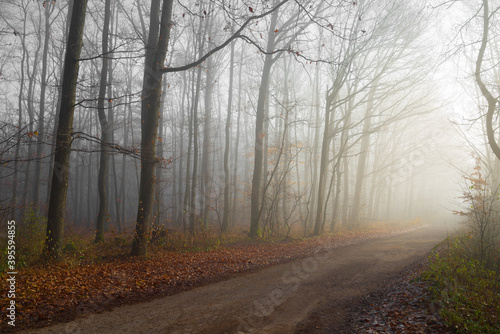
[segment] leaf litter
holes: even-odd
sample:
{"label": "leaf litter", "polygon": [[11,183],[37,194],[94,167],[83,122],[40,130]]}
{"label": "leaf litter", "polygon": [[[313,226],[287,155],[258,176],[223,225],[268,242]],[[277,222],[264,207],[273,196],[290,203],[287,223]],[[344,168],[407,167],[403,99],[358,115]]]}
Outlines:
{"label": "leaf litter", "polygon": [[[73,265],[63,263],[46,265],[38,265],[19,269],[16,278],[16,327],[8,326],[5,306],[0,310],[0,332],[12,332],[28,328],[38,328],[61,322],[66,322],[90,314],[109,310],[117,306],[145,301],[160,297],[176,294],[193,288],[227,279],[237,275],[269,266],[311,256],[318,251],[358,243],[364,240],[391,236],[406,232],[414,228],[380,228],[367,231],[348,232],[305,239],[287,238],[279,242],[268,243],[245,241],[221,246],[214,250],[194,252],[160,251],[144,258],[122,256],[102,262]],[[394,302],[388,301],[367,313],[362,320],[370,322],[374,328],[381,328],[387,323],[392,326],[394,321],[375,314],[373,310],[394,316],[409,324],[420,324],[421,310],[409,317],[406,311],[396,310]],[[4,305],[8,304],[6,279],[2,279],[2,291],[0,302]],[[368,331],[364,333],[411,333],[401,331],[397,332]],[[396,286],[396,291],[403,291],[407,286]],[[392,298],[395,294],[388,294],[388,298]]]}

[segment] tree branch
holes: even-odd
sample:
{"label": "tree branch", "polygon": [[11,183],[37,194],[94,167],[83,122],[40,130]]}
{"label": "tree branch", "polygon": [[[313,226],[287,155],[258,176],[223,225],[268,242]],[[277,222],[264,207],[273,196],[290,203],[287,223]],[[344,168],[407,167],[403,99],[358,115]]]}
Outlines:
{"label": "tree branch", "polygon": [[484,57],[484,54],[487,46],[489,27],[489,21],[490,17],[489,12],[488,0],[483,0],[483,33],[481,45],[476,62],[475,75],[476,82],[482,94],[488,102],[488,110],[486,116],[486,129],[488,142],[493,152],[499,160],[500,158],[500,149],[494,135],[494,130],[492,124],[493,117],[498,99],[493,96],[486,86],[481,77],[481,69]]}
{"label": "tree branch", "polygon": [[249,17],[239,29],[232,35],[222,44],[218,46],[211,50],[200,58],[194,62],[178,67],[169,67],[161,68],[159,72],[164,73],[177,72],[184,71],[199,65],[212,55],[217,52],[224,48],[231,43],[234,39],[239,37],[248,24],[254,20],[262,18],[272,13],[277,10],[289,0],[283,0],[276,6],[268,11],[263,13],[259,15]]}

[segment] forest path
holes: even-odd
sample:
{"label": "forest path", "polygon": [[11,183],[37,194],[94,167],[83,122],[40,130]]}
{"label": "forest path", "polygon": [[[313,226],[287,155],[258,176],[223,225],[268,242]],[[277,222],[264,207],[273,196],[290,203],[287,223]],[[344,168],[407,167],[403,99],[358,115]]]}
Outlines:
{"label": "forest path", "polygon": [[357,244],[318,252],[315,256],[267,268],[232,279],[194,289],[189,291],[143,303],[119,307],[109,312],[95,314],[66,323],[40,329],[24,331],[23,333],[161,333],[177,334],[188,333],[341,333],[345,328],[345,321],[349,308],[359,302],[364,295],[376,290],[395,277],[406,267],[422,258],[439,242],[448,236],[446,227],[429,227],[387,238],[367,240]]}

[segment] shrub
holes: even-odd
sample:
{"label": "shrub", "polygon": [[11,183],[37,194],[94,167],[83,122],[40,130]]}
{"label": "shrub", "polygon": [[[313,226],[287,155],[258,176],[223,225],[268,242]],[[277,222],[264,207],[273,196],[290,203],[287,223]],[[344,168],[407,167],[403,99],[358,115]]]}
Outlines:
{"label": "shrub", "polygon": [[498,250],[500,226],[500,209],[499,190],[498,186],[492,187],[488,184],[487,178],[483,175],[480,158],[476,157],[476,165],[472,174],[468,176],[464,176],[464,183],[462,199],[465,205],[463,210],[459,211],[454,211],[454,213],[465,218],[464,224],[470,232],[470,242],[467,243],[466,248],[469,252],[469,256],[473,257],[489,268],[497,270],[500,264],[498,261]]}
{"label": "shrub", "polygon": [[448,249],[431,254],[429,269],[423,274],[423,278],[432,282],[431,290],[433,298],[441,305],[440,313],[446,324],[460,333],[500,333],[500,329],[498,325],[500,317],[500,278],[496,272],[487,268],[484,262],[469,256],[468,249],[474,241],[469,233],[454,239],[447,239]]}
{"label": "shrub", "polygon": [[17,229],[18,234],[17,236],[17,240],[18,260],[25,264],[29,264],[37,260],[41,255],[43,251],[46,234],[46,226],[47,222],[45,217],[39,214],[37,210],[33,207],[29,207],[24,215],[24,219]]}
{"label": "shrub", "polygon": [[[40,215],[34,207],[29,207],[24,213],[22,221],[16,221],[15,238],[15,247],[16,267],[19,268],[31,264],[37,260],[38,260],[43,251],[45,238],[46,222],[46,218]],[[7,264],[7,242],[2,239],[1,250],[2,250],[0,258],[1,265],[0,270]]]}

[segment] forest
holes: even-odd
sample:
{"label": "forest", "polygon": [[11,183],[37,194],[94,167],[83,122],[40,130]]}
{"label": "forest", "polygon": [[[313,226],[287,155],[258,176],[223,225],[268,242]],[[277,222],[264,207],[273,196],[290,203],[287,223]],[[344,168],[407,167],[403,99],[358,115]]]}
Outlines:
{"label": "forest", "polygon": [[500,1],[494,0],[439,0],[405,1],[375,0],[89,0],[0,0],[0,238],[5,272],[49,266],[103,265],[111,258],[150,259],[163,251],[204,251],[235,243],[269,248],[269,254],[286,252],[273,243],[313,243],[298,247],[310,256],[313,248],[333,236],[355,240],[366,235],[466,219],[461,225],[475,237],[480,232],[479,261],[499,273],[498,249],[498,187],[500,183],[499,86]]}

